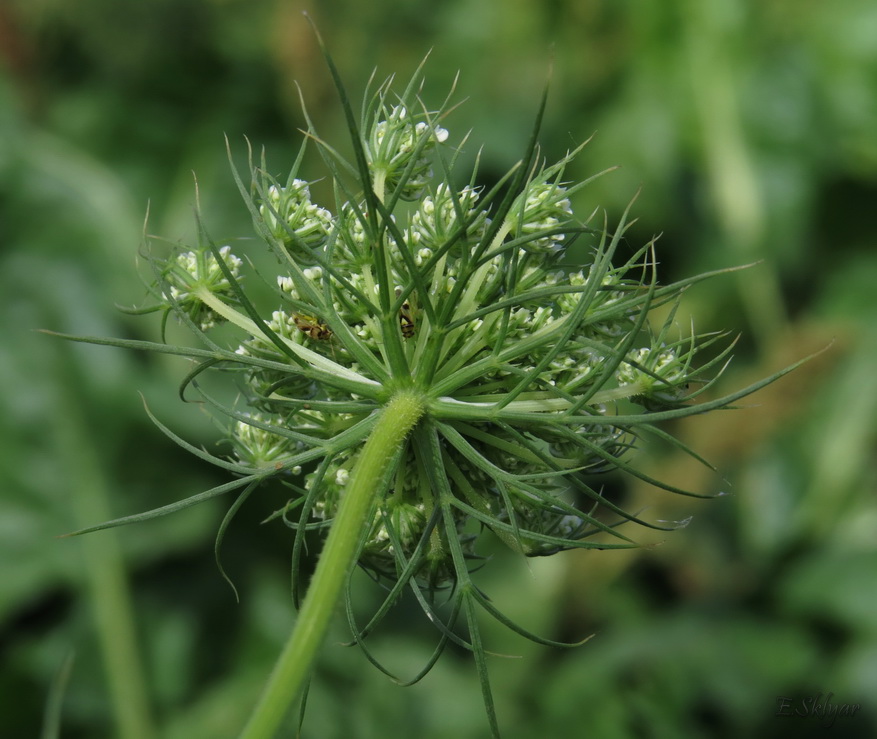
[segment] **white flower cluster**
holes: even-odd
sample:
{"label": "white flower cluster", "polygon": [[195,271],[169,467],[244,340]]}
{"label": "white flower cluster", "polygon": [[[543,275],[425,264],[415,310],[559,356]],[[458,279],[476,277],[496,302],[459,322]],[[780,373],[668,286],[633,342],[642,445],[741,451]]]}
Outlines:
{"label": "white flower cluster", "polygon": [[[230,282],[221,268],[214,253],[206,249],[178,254],[167,263],[164,276],[167,282],[167,293],[179,306],[204,331],[214,326],[217,319],[216,314],[204,305],[201,299],[195,293],[199,290],[204,290],[233,302],[235,298]],[[225,245],[219,249],[219,256],[235,279],[240,279],[241,259],[232,254],[230,246]]]}
{"label": "white flower cluster", "polygon": [[[273,466],[288,456],[295,445],[287,438],[253,424],[258,423],[266,425],[270,423],[266,417],[259,413],[247,414],[247,418],[254,423],[239,420],[234,424],[232,441],[237,458],[242,462],[255,468]],[[292,474],[300,474],[301,470],[300,466],[296,466],[291,469]]]}
{"label": "white flower cluster", "polygon": [[[623,280],[616,271],[610,270],[600,279],[600,287],[588,307],[586,318],[582,327],[582,335],[598,341],[604,339],[616,339],[625,335],[634,327],[638,311],[631,308],[626,309],[617,307],[629,295],[629,291],[637,288],[639,283]],[[584,289],[593,278],[593,266],[586,271],[582,270],[570,273],[567,277],[568,284],[573,288]],[[574,309],[579,297],[579,292],[568,292],[557,297],[558,309],[563,313],[569,313]]]}
{"label": "white flower cluster", "polygon": [[429,183],[433,175],[430,156],[437,143],[444,143],[448,137],[448,131],[425,120],[420,116],[410,116],[406,106],[392,107],[386,119],[375,123],[371,129],[370,136],[363,142],[367,160],[374,176],[381,179],[389,192],[395,189],[405,178],[401,193],[402,199],[411,200],[418,198]]}
{"label": "white flower cluster", "polygon": [[679,399],[686,389],[688,374],[688,368],[678,355],[676,349],[661,347],[641,347],[628,352],[625,359],[619,366],[616,372],[616,380],[620,386],[634,386],[640,391],[636,394],[662,402],[673,402]]}
{"label": "white flower cluster", "polygon": [[565,188],[555,183],[545,182],[538,182],[533,184],[522,194],[512,212],[521,214],[516,222],[514,232],[516,236],[524,237],[523,248],[528,251],[538,253],[555,251],[561,248],[565,233],[552,233],[564,224],[572,214],[572,207]]}
{"label": "white flower cluster", "polygon": [[[215,293],[222,293],[230,290],[230,284],[221,269],[213,253],[205,251],[190,251],[177,255],[169,265],[167,276],[170,294],[175,300],[186,300],[195,288],[204,287]],[[235,278],[239,277],[242,261],[231,253],[231,247],[226,245],[219,248],[219,253],[229,270]]]}
{"label": "white flower cluster", "polygon": [[324,243],[334,226],[333,216],[328,210],[311,202],[309,184],[303,180],[295,178],[286,188],[275,185],[268,186],[267,201],[261,204],[259,211],[268,230],[273,236],[287,245],[303,246],[302,255],[306,254],[307,250],[318,247]]}
{"label": "white flower cluster", "polygon": [[[467,346],[471,360],[490,349],[491,336],[503,325],[505,348],[557,327],[574,308],[592,276],[585,269],[567,273],[553,265],[560,256],[565,229],[574,221],[566,189],[556,183],[540,181],[528,187],[505,217],[504,235],[478,269],[476,301],[483,306],[511,297],[511,284],[515,295],[543,292],[541,297],[523,300],[510,307],[505,317],[499,312],[472,318],[465,331],[474,338]],[[461,269],[472,269],[468,263],[491,223],[490,212],[479,203],[479,190],[468,186],[455,193],[443,182],[430,194],[423,194],[417,208],[410,213],[401,244],[391,233],[383,236],[391,254],[390,274],[397,296],[407,278],[402,249],[408,250],[416,267],[423,268],[432,258],[434,266],[424,279],[438,295],[453,293]],[[332,247],[333,273],[333,310],[376,356],[382,356],[384,338],[379,323],[360,297],[376,302],[378,288],[373,266],[374,256],[368,252],[368,226],[364,205],[342,205],[343,224]],[[625,284],[615,272],[603,274],[599,288],[575,334],[568,340],[563,351],[552,358],[544,374],[546,383],[570,391],[579,390],[595,379],[604,355],[593,347],[600,339],[621,337],[634,326],[636,311],[618,311],[613,305],[625,297]],[[335,361],[344,361],[346,354],[324,322],[326,318],[280,310],[273,314],[269,326],[281,336],[292,337]],[[398,319],[406,340],[412,338],[425,323],[413,291]],[[540,360],[552,347],[544,344],[510,362],[524,371]],[[281,294],[296,302],[302,300],[290,275],[277,277]],[[302,273],[321,290],[325,270],[317,265],[305,268]],[[497,369],[483,375],[492,380],[509,376],[510,370]],[[268,341],[257,339],[264,357],[274,351]],[[552,243],[548,251],[539,252],[533,245]],[[558,232],[538,239],[529,239],[545,230]],[[519,246],[502,246],[514,240]]]}
{"label": "white flower cluster", "polygon": [[[434,504],[432,497],[422,478],[415,475],[404,475],[397,478],[394,491],[375,512],[360,562],[379,574],[392,577],[396,570],[396,555],[409,557],[424,536]],[[356,453],[343,453],[336,457],[320,480],[314,472],[305,475],[306,487],[312,489],[319,484],[319,497],[312,512],[316,518],[326,521],[334,517],[357,459]],[[428,556],[431,561],[421,579],[435,583],[444,581],[451,573],[444,548],[439,546],[440,551]],[[457,530],[462,533],[468,517],[458,511],[455,515]],[[405,456],[406,469],[413,469],[415,464],[414,453],[409,449]],[[474,539],[462,542],[467,554],[474,554]],[[393,540],[401,544],[401,551],[397,551]]]}
{"label": "white flower cluster", "polygon": [[489,222],[487,214],[477,208],[478,190],[467,186],[455,195],[445,183],[440,183],[432,195],[425,195],[421,200],[418,208],[411,217],[410,225],[406,235],[407,244],[417,256],[424,260],[451,238],[455,233],[465,226],[468,238],[464,240],[457,240],[456,244],[477,243]]}

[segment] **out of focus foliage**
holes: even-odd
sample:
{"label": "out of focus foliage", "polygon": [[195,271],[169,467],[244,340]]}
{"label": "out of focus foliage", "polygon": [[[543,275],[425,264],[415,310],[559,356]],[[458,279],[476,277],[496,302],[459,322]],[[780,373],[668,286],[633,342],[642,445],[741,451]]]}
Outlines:
{"label": "out of focus foliage", "polygon": [[[615,217],[640,188],[632,247],[658,233],[664,282],[705,270],[761,260],[757,267],[694,289],[685,305],[700,330],[737,326],[743,335],[724,389],[769,372],[833,341],[821,358],[755,396],[754,406],[686,423],[678,432],[720,469],[716,477],[656,446],[639,451],[657,476],[708,492],[724,489],[732,495],[705,503],[632,488],[653,518],[695,517],[688,528],[638,552],[574,554],[491,567],[483,586],[513,617],[554,638],[596,637],[576,651],[558,653],[488,630],[487,649],[523,659],[495,658],[495,691],[505,736],[807,737],[825,731],[817,718],[777,717],[778,695],[798,701],[831,692],[833,704],[861,703],[857,716],[834,722],[844,736],[877,736],[877,381],[877,220],[877,5],[869,0],[802,2],[798,0],[559,0],[543,3],[503,0],[327,0],[310,9],[355,97],[374,69],[406,77],[430,48],[425,97],[440,100],[459,69],[462,105],[447,125],[478,130],[485,182],[508,167],[522,151],[548,69],[554,69],[542,148],[551,161],[593,134],[572,180],[618,163],[623,167],[579,194],[581,211],[604,206]],[[242,594],[239,606],[216,570],[210,551],[222,507],[197,508],[150,524],[75,540],[54,538],[79,526],[179,499],[221,480],[153,429],[138,398],[196,444],[211,445],[218,436],[207,415],[178,401],[172,390],[187,368],[171,360],[59,344],[33,328],[155,339],[157,324],[113,311],[144,296],[134,266],[148,204],[148,231],[182,242],[192,238],[193,170],[197,173],[203,210],[213,236],[226,240],[251,232],[225,161],[223,133],[240,156],[246,135],[281,173],[291,164],[303,124],[299,94],[328,140],[344,126],[300,2],[234,0],[78,0],[6,0],[0,17],[0,735],[37,736],[52,681],[71,649],[77,655],[60,711],[64,737],[124,736],[112,718],[112,657],[100,567],[125,561],[149,701],[163,736],[228,737],[241,725],[290,625],[286,532],[243,514],[226,538],[225,563]],[[340,624],[312,687],[306,730],[309,737],[482,736],[485,730],[476,677],[464,657],[446,659],[416,688],[395,688],[354,651],[335,646],[346,637]],[[376,650],[401,670],[414,671],[430,652],[435,633],[403,605],[392,628],[376,635]]]}

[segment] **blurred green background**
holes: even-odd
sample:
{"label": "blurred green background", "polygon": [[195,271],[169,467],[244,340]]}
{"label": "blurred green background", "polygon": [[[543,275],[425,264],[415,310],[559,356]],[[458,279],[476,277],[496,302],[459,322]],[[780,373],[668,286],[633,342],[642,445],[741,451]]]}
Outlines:
{"label": "blurred green background", "polygon": [[[575,204],[581,214],[605,207],[612,223],[639,189],[632,247],[658,234],[662,281],[758,260],[759,266],[691,289],[683,310],[701,330],[728,329],[742,337],[721,388],[730,391],[833,342],[819,358],[748,400],[745,408],[693,419],[673,429],[719,467],[715,477],[666,449],[647,445],[637,458],[648,471],[685,487],[732,495],[705,502],[632,486],[627,494],[654,519],[695,518],[686,529],[660,538],[641,532],[648,547],[629,553],[570,553],[527,562],[497,551],[480,583],[509,614],[546,637],[593,640],[569,652],[534,646],[485,621],[487,648],[507,656],[490,660],[499,717],[506,737],[810,737],[826,732],[819,718],[776,716],[779,697],[862,704],[856,716],[835,720],[837,736],[877,737],[877,288],[877,5],[871,0],[551,0],[327,0],[309,7],[356,99],[372,71],[406,79],[430,48],[425,99],[438,105],[460,71],[457,97],[468,99],[447,123],[454,141],[473,128],[468,157],[484,142],[484,178],[496,177],[522,153],[548,69],[554,67],[542,149],[551,160],[595,133],[569,174],[579,178],[616,164],[623,167],[583,190]],[[135,263],[148,205],[150,231],[174,241],[192,239],[195,171],[206,221],[218,241],[252,233],[228,170],[223,133],[242,159],[245,136],[266,150],[275,174],[288,170],[300,140],[299,92],[326,140],[343,137],[341,114],[300,3],[277,0],[6,0],[0,7],[0,710],[0,736],[36,737],[63,663],[76,654],[61,705],[62,737],[231,737],[240,728],[294,618],[287,598],[290,536],[281,525],[257,525],[277,502],[254,497],[225,538],[224,560],[242,595],[238,605],[212,561],[213,535],[228,502],[198,507],[158,521],[74,540],[55,537],[80,526],[179,500],[225,479],[168,441],[147,419],[138,392],[158,417],[193,443],[212,446],[219,434],[205,413],[175,397],[182,362],[102,348],[65,345],[33,329],[156,339],[158,320],[126,317],[113,308],[144,296]],[[344,625],[339,622],[313,681],[305,737],[483,737],[488,733],[474,668],[465,654],[450,652],[421,684],[403,690],[374,670],[356,649],[343,649]],[[374,639],[375,650],[407,675],[429,656],[437,633],[406,605]]]}

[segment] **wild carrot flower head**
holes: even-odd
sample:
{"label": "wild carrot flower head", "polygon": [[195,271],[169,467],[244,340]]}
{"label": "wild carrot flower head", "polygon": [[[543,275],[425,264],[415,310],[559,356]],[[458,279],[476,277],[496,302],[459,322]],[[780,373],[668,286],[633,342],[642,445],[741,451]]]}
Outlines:
{"label": "wild carrot flower head", "polygon": [[[586,202],[588,182],[572,182],[565,172],[581,146],[552,164],[541,161],[535,144],[498,184],[478,185],[478,172],[458,173],[458,145],[445,126],[447,107],[432,111],[418,98],[414,81],[398,96],[382,84],[367,101],[359,126],[352,126],[355,161],[349,163],[311,131],[309,138],[321,151],[334,198],[316,203],[302,166],[305,143],[286,178],[273,177],[265,161],[251,166],[249,184],[235,175],[259,236],[278,259],[271,303],[257,306],[245,293],[242,258],[213,243],[202,226],[200,243],[155,264],[157,305],[183,319],[207,347],[202,364],[186,379],[200,391],[196,378],[204,370],[226,371],[239,383],[242,400],[233,408],[205,398],[229,418],[233,458],[210,457],[239,476],[238,487],[275,481],[276,516],[300,533],[332,521],[378,411],[399,391],[413,392],[422,401],[424,412],[391,461],[361,544],[359,564],[380,576],[442,587],[456,583],[477,556],[479,537],[491,532],[517,551],[531,556],[576,547],[632,546],[633,542],[618,525],[626,520],[661,528],[619,508],[602,494],[598,474],[619,469],[638,474],[627,460],[632,446],[661,419],[703,410],[692,402],[711,384],[705,374],[724,365],[727,349],[703,365],[695,362],[696,353],[718,337],[682,336],[673,321],[680,294],[695,278],[663,287],[656,281],[652,243],[632,251],[624,240],[628,215],[614,228],[579,215],[572,202]],[[238,342],[218,347],[209,331],[220,320],[239,327]],[[572,244],[585,245],[586,263],[574,263],[566,256]],[[651,310],[672,303],[661,326],[651,325]]]}
{"label": "wild carrot flower head", "polygon": [[[601,474],[619,470],[682,494],[638,472],[629,459],[633,446],[652,433],[685,449],[657,424],[726,405],[782,374],[725,397],[699,403],[725,365],[730,346],[699,363],[698,353],[721,337],[682,335],[675,322],[680,295],[705,275],[664,286],[657,283],[653,242],[634,249],[626,242],[627,212],[613,228],[586,207],[589,181],[573,181],[567,170],[583,146],[550,163],[542,160],[534,137],[521,160],[497,184],[480,183],[478,169],[461,173],[457,160],[463,143],[445,128],[449,106],[432,109],[418,97],[419,76],[397,95],[387,82],[367,97],[359,123],[340,87],[352,139],[353,162],[310,130],[286,178],[276,178],[265,161],[250,165],[249,182],[233,171],[257,234],[276,258],[276,275],[255,274],[244,253],[215,245],[199,221],[200,243],[154,263],[153,308],[178,317],[202,344],[190,347],[106,339],[110,343],[188,356],[196,363],[182,385],[227,418],[232,455],[213,456],[160,427],[186,448],[228,470],[235,479],[181,503],[107,524],[142,520],[239,489],[219,538],[241,504],[259,488],[263,504],[293,531],[294,571],[298,571],[306,531],[330,527],[356,480],[367,439],[393,425],[381,412],[404,399],[406,425],[370,478],[371,499],[358,534],[356,556],[361,567],[392,584],[379,618],[407,585],[433,620],[440,623],[432,601],[438,591],[451,601],[449,622],[464,611],[472,633],[475,604],[506,621],[470,581],[482,537],[492,535],[524,555],[548,555],[568,548],[633,547],[626,522],[662,529],[679,525],[642,519],[602,493]],[[224,372],[241,393],[237,404],[225,406],[202,388],[197,379],[205,372]],[[324,172],[300,172],[309,143],[320,149]],[[267,283],[272,294],[267,303],[247,294],[253,280]],[[464,643],[483,660],[479,638]],[[319,203],[312,193],[317,176],[323,181]],[[649,315],[662,305],[664,319],[656,324]],[[234,328],[217,335],[212,328],[221,321]],[[574,243],[585,262],[568,256]],[[350,621],[359,642],[365,631]]]}

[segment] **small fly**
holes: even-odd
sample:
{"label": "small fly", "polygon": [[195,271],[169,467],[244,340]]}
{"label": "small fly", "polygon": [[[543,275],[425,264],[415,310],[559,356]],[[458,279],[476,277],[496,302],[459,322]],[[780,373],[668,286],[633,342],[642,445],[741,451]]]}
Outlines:
{"label": "small fly", "polygon": [[408,339],[412,338],[415,334],[416,326],[411,307],[410,302],[406,300],[402,305],[399,314],[399,319],[400,327],[403,338]]}
{"label": "small fly", "polygon": [[328,341],[334,333],[324,324],[320,323],[318,319],[314,317],[298,314],[293,314],[293,320],[297,328],[311,339],[321,341]]}

